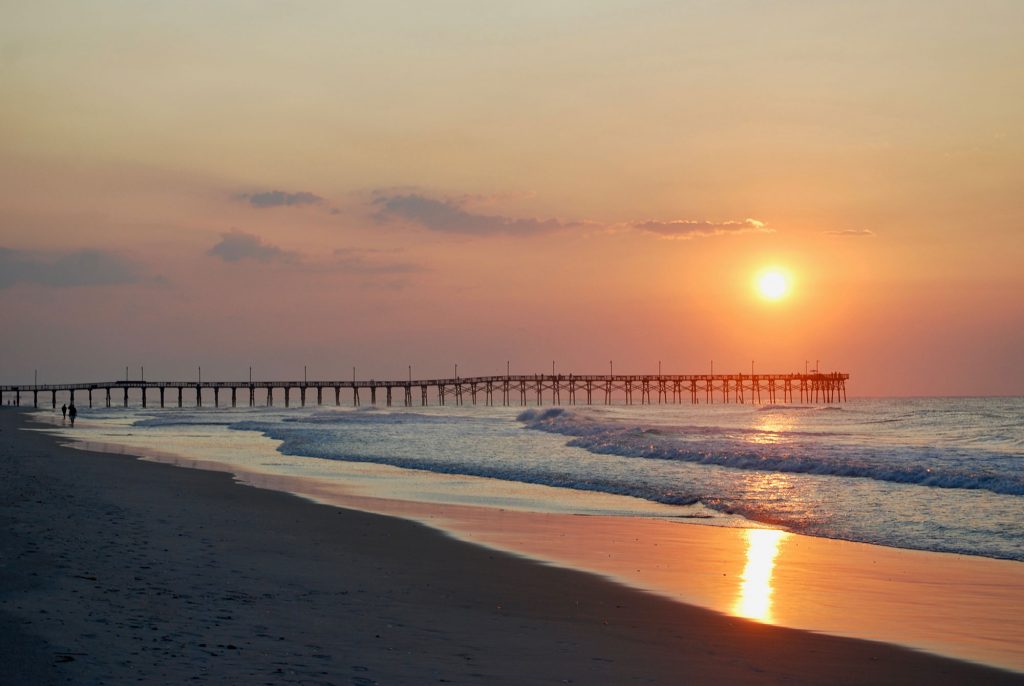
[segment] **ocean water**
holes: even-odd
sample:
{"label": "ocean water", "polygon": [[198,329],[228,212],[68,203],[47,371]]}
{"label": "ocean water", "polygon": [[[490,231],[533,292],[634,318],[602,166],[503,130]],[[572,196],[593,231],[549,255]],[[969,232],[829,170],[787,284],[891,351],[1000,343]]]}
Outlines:
{"label": "ocean water", "polygon": [[[170,452],[194,450],[198,443],[208,458],[230,462],[241,454],[259,453],[259,469],[319,478],[330,472],[330,465],[376,464],[446,476],[463,486],[447,492],[449,501],[583,512],[593,500],[572,497],[588,493],[618,496],[612,514],[699,517],[707,523],[766,525],[808,535],[914,549],[1024,561],[1024,398],[916,399],[855,399],[839,405],[631,405],[554,407],[270,408],[97,409],[85,411],[75,433],[89,441],[155,446]],[[547,486],[530,492],[530,500],[502,499],[501,490],[480,484]]]}

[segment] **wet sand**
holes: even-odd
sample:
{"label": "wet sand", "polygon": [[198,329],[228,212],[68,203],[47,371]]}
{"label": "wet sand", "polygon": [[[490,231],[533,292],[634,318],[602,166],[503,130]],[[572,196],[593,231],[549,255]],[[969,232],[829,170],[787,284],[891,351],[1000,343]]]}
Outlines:
{"label": "wet sand", "polygon": [[[322,503],[417,521],[467,541],[571,569],[586,571],[684,603],[781,626],[900,645],[942,655],[1024,672],[1024,563],[967,555],[910,550],[801,535],[778,530],[693,524],[699,520],[637,516],[582,515],[394,498],[381,483],[380,467],[374,465],[375,485],[367,490],[350,482],[261,473],[231,465],[205,462],[201,468],[228,471],[243,483],[299,495]],[[187,466],[190,460],[147,453],[151,459]],[[403,477],[409,471],[388,468],[389,480]],[[476,484],[483,493],[493,486],[491,480],[482,479]],[[125,448],[106,444],[106,449],[121,452]]]}
{"label": "wet sand", "polygon": [[127,457],[59,447],[51,436],[18,430],[26,415],[5,408],[0,419],[0,683],[119,683],[414,684],[437,683],[536,684],[722,683],[737,684],[951,684],[1024,683],[1024,676],[871,642],[825,636],[728,617],[627,588],[599,577],[541,564],[459,541],[414,522],[313,503],[291,495],[235,483],[228,474],[180,468]]}

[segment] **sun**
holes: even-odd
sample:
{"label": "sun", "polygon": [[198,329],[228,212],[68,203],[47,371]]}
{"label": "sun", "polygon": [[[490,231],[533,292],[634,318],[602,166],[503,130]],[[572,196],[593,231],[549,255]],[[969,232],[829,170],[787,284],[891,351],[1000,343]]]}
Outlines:
{"label": "sun", "polygon": [[789,279],[786,273],[779,269],[775,268],[763,270],[756,279],[756,287],[758,292],[763,299],[774,301],[779,300],[786,296],[790,289]]}

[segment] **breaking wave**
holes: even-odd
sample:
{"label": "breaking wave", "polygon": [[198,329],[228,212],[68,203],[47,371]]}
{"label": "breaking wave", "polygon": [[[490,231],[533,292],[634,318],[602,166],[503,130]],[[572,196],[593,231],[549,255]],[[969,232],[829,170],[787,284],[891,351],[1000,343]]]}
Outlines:
{"label": "breaking wave", "polygon": [[603,421],[562,408],[523,411],[517,418],[526,428],[570,437],[568,444],[594,453],[633,458],[686,462],[734,469],[858,478],[947,489],[979,489],[1006,495],[1024,495],[1024,478],[1012,475],[1011,462],[1019,463],[1018,457],[976,451],[922,446],[871,447],[832,440],[826,451],[818,444],[824,436],[836,437],[843,434],[800,431],[773,431],[702,426],[661,427]]}

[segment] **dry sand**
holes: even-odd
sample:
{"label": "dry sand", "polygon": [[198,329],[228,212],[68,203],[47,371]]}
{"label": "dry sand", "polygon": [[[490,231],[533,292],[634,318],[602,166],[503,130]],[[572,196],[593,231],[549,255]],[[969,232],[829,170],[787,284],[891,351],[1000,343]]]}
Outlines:
{"label": "dry sand", "polygon": [[669,601],[586,574],[547,566],[461,542],[413,522],[310,503],[292,495],[236,484],[226,475],[59,447],[51,436],[16,430],[27,421],[23,413],[4,408],[0,420],[0,684],[230,683],[235,684],[418,684],[441,683],[518,684],[1021,684],[1024,676],[875,643],[830,637],[758,624]]}

